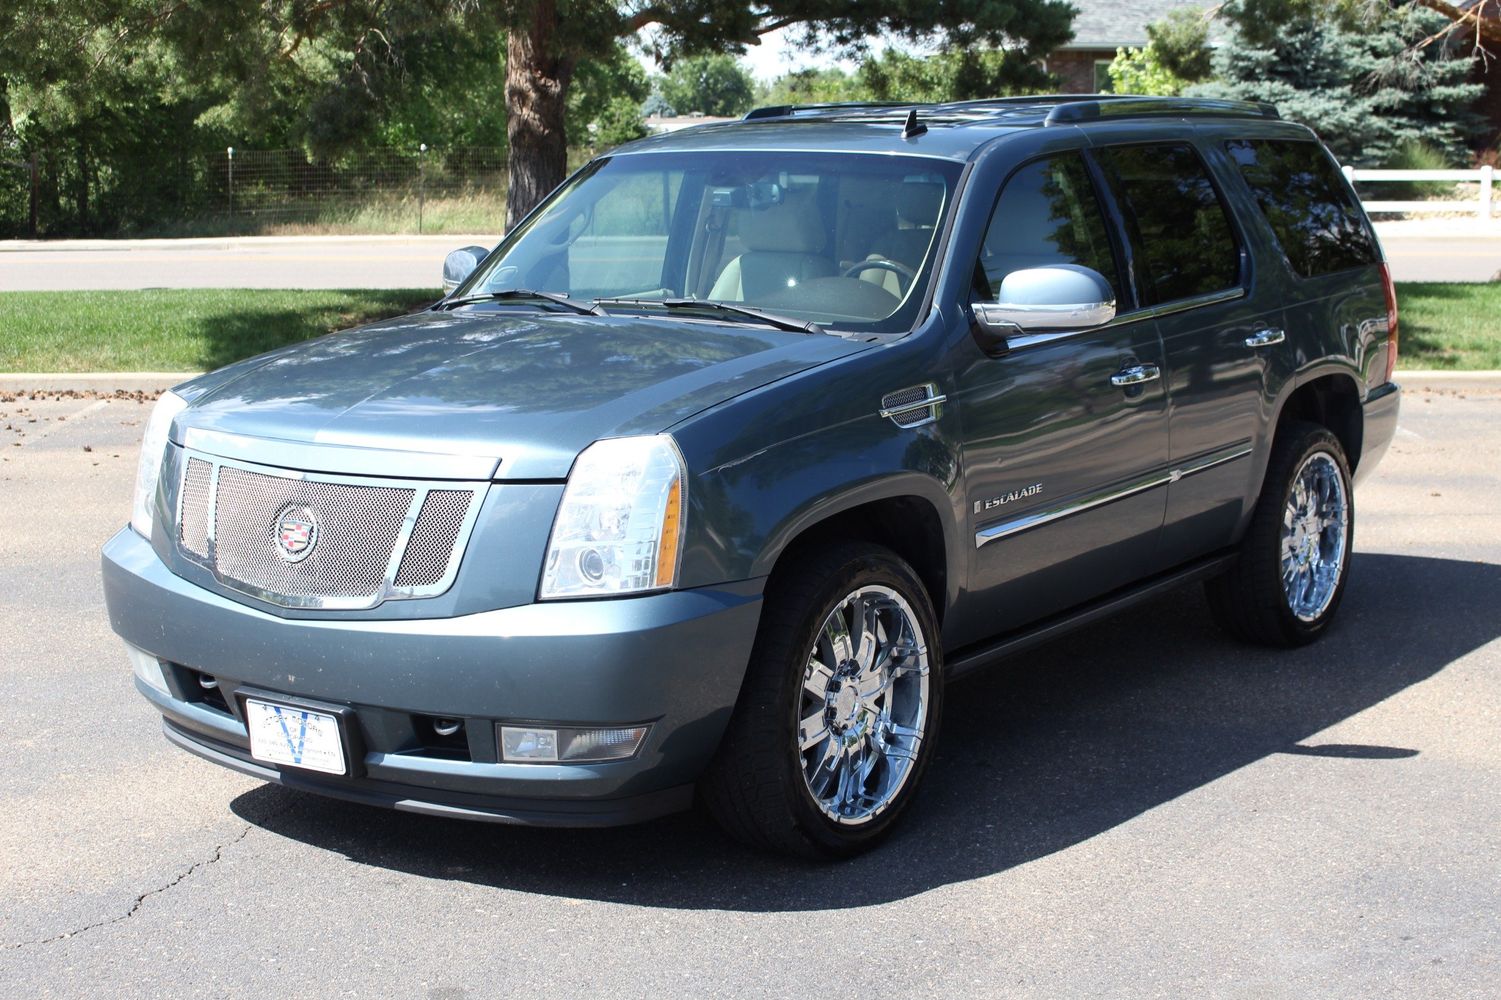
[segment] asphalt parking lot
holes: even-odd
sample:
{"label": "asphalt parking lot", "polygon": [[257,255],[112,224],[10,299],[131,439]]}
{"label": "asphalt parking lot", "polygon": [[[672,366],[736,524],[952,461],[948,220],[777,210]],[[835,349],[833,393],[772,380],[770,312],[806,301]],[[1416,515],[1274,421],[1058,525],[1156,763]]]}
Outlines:
{"label": "asphalt parking lot", "polygon": [[104,617],[96,550],[126,520],[145,405],[131,400],[0,400],[0,579],[0,790],[1,794],[0,997],[227,997],[736,996],[965,996],[1496,997],[1501,967],[1501,388],[1408,392],[1398,438],[1379,472],[1359,490],[1354,574],[1337,627],[1320,645],[1287,654],[1238,646],[1214,631],[1196,589],[1184,590],[955,687],[937,764],[909,822],[882,850],[842,866],[808,867],[745,852],[692,813],[621,831],[551,831],[462,824],[312,798],[223,771],[166,745]]}

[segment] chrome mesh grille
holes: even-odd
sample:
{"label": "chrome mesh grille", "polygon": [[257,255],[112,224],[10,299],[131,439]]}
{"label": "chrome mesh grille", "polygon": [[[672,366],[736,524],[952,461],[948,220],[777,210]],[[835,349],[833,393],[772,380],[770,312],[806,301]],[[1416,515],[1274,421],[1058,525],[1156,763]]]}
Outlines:
{"label": "chrome mesh grille", "polygon": [[923,386],[917,386],[893,392],[882,398],[882,406],[887,409],[894,410],[901,410],[926,400],[928,396],[927,388]]}
{"label": "chrome mesh grille", "polygon": [[179,539],[184,549],[201,558],[208,555],[208,536],[212,467],[211,463],[198,459],[189,459],[185,466],[180,505]]}
{"label": "chrome mesh grille", "polygon": [[[415,491],[411,489],[374,487],[276,477],[227,466],[220,470],[214,534],[217,569],[225,577],[277,595],[372,597],[379,592]],[[292,564],[280,557],[275,541],[278,516],[287,507],[309,507],[318,517],[318,541],[307,558]]]}
{"label": "chrome mesh grille", "polygon": [[431,490],[424,501],[394,582],[397,587],[432,587],[445,577],[450,558],[472,502],[472,491]]}
{"label": "chrome mesh grille", "polygon": [[[178,508],[178,539],[185,555],[209,569],[225,585],[285,606],[363,609],[390,598],[435,596],[451,584],[463,535],[472,525],[483,484],[463,484],[470,488],[429,488],[400,481],[276,474],[226,462],[189,457],[185,464]],[[277,542],[285,520],[308,525],[304,552],[288,552]]]}

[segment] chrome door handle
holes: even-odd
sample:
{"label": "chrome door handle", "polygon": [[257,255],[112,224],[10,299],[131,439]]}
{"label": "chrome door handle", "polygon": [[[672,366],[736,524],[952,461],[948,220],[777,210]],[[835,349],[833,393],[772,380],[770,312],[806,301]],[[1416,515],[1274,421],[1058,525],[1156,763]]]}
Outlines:
{"label": "chrome door handle", "polygon": [[1248,347],[1257,348],[1282,343],[1286,338],[1285,332],[1281,329],[1273,328],[1268,328],[1259,331],[1246,339],[1244,344]]}
{"label": "chrome door handle", "polygon": [[1126,368],[1111,376],[1111,384],[1118,387],[1129,387],[1159,379],[1161,374],[1159,367],[1151,364],[1143,364]]}

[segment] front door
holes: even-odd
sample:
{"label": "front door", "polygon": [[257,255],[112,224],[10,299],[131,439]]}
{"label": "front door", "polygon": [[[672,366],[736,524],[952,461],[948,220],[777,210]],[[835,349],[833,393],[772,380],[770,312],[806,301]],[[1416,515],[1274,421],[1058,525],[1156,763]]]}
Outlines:
{"label": "front door", "polygon": [[[1154,571],[1165,506],[1168,445],[1166,394],[1160,376],[1165,359],[1155,320],[1145,316],[1133,322],[1127,317],[1101,329],[1018,338],[1008,354],[989,358],[973,347],[956,368],[953,401],[960,409],[973,558],[964,624],[950,640],[959,644],[1013,628],[1121,586]],[[1012,174],[997,200],[976,268],[976,298],[992,298],[1006,275],[1019,268],[1075,263],[1099,271],[1115,287],[1117,302],[1125,307],[1118,246],[1113,246],[1097,194],[1079,152],[1033,160]]]}

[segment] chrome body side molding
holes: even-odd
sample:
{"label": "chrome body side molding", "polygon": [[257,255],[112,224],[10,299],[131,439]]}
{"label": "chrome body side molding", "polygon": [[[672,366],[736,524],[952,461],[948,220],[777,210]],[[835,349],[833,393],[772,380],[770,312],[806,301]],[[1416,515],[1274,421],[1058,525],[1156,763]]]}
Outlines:
{"label": "chrome body side molding", "polygon": [[975,544],[978,549],[991,542],[1013,535],[1162,486],[1167,485],[1226,463],[1251,456],[1253,450],[1249,444],[1242,443],[1200,457],[1182,465],[1153,472],[1122,484],[1115,484],[1098,492],[1019,517],[982,528],[975,533]]}

